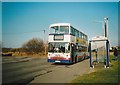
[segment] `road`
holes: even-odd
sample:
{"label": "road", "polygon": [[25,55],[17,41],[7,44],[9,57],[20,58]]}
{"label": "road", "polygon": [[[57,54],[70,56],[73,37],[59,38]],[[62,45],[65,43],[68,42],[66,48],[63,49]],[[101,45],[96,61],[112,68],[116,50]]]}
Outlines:
{"label": "road", "polygon": [[90,71],[89,64],[89,59],[87,60],[82,61],[78,63],[70,65],[62,64],[52,64],[47,62],[47,58],[46,57],[38,58],[40,57],[35,58],[31,57],[32,58],[28,57],[16,57],[12,58],[8,57],[4,57],[6,58],[3,58],[2,67],[2,80],[3,84],[6,83],[24,83],[28,84],[35,83],[66,83],[70,81],[78,75],[83,75],[83,74],[88,72]]}
{"label": "road", "polygon": [[89,63],[88,61],[90,60],[86,60],[72,65],[59,65],[51,69],[51,72],[48,73],[44,75],[42,75],[36,78],[32,81],[29,83],[68,83],[75,78],[76,78],[76,76],[85,74],[86,73],[90,72]]}
{"label": "road", "polygon": [[46,72],[47,70],[45,69],[50,68],[52,67],[50,63],[47,63],[47,58],[43,57],[44,58],[33,58],[25,57],[21,58],[23,57],[19,58],[21,57],[16,58],[18,57],[14,58],[16,57],[11,58],[9,57],[5,57],[4,59],[3,57],[2,68],[2,82],[5,83],[27,83],[29,82],[37,76],[42,74]]}

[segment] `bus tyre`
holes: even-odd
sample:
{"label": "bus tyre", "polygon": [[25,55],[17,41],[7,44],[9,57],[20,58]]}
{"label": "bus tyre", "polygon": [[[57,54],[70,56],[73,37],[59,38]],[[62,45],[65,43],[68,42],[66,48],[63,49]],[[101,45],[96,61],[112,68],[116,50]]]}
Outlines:
{"label": "bus tyre", "polygon": [[74,62],[74,57],[75,56],[71,55],[72,56],[72,60],[71,60],[73,64]]}
{"label": "bus tyre", "polygon": [[84,57],[84,61],[86,59],[85,55]]}
{"label": "bus tyre", "polygon": [[77,63],[77,54],[75,57],[75,63]]}
{"label": "bus tyre", "polygon": [[82,60],[85,60],[85,56],[84,56]]}

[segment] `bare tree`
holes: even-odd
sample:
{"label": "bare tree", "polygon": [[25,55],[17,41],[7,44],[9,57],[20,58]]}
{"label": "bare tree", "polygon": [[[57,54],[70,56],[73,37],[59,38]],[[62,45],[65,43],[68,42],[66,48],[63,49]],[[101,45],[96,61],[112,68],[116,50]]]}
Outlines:
{"label": "bare tree", "polygon": [[34,53],[44,52],[44,44],[43,40],[36,38],[34,38],[28,41],[22,45],[22,49],[24,52],[33,54]]}

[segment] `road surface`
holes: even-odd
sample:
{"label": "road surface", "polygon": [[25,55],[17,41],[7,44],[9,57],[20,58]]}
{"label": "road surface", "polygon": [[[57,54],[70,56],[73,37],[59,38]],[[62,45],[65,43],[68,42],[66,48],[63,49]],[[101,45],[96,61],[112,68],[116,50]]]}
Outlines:
{"label": "road surface", "polygon": [[27,83],[29,82],[37,76],[45,72],[47,68],[51,68],[52,67],[50,63],[47,63],[47,58],[43,57],[44,58],[36,58],[30,57],[32,58],[26,57],[17,57],[19,58],[15,57],[5,57],[3,58],[2,67],[2,83]]}
{"label": "road surface", "polygon": [[50,69],[52,70],[50,72],[35,78],[34,80],[29,83],[68,83],[75,78],[76,78],[76,76],[85,74],[86,73],[90,72],[89,64],[89,60],[84,60],[84,61],[71,65],[58,65],[55,67]]}
{"label": "road surface", "polygon": [[38,83],[67,83],[71,81],[73,79],[78,75],[83,75],[84,73],[88,73],[90,71],[89,64],[89,59],[85,60],[75,64],[70,65],[64,64],[52,64],[47,62],[47,58],[46,57],[38,58],[40,57],[35,58],[31,57],[15,57],[11,58],[9,57],[5,57],[3,58],[2,67],[2,81],[3,85],[5,83],[23,83],[27,84]]}

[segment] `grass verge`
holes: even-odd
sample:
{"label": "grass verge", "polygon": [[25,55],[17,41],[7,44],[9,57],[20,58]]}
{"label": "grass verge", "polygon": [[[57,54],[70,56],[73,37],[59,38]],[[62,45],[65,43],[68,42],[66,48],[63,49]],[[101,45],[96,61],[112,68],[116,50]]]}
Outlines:
{"label": "grass verge", "polygon": [[118,76],[119,78],[118,71],[118,64],[120,61],[115,61],[113,60],[114,56],[112,54],[110,57],[110,68],[105,68],[100,66],[102,65],[99,63],[98,62],[97,66],[93,69],[90,70],[94,70],[94,71],[88,74],[85,74],[81,76],[79,76],[75,79],[70,82],[70,85],[84,83],[118,83]]}

